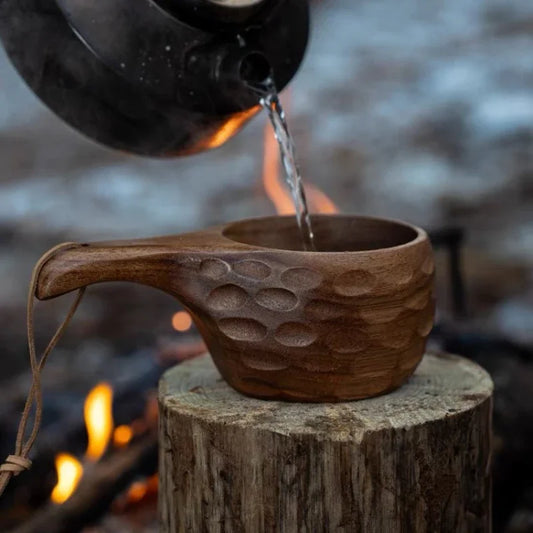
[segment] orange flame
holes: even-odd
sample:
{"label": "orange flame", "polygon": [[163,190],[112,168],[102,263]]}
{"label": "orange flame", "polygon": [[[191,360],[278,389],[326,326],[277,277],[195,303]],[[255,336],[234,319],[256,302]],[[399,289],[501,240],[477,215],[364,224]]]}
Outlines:
{"label": "orange flame", "polygon": [[[113,395],[112,388],[107,383],[102,383],[93,388],[86,397],[84,408],[84,417],[88,435],[88,445],[85,457],[92,461],[96,461],[104,454],[113,433],[112,401]],[[52,501],[56,503],[62,503],[68,500],[77,487],[83,474],[83,465],[75,458],[69,454],[61,453],[56,456],[55,462],[58,481],[51,494]]]}
{"label": "orange flame", "polygon": [[307,196],[309,202],[312,207],[312,211],[323,214],[335,214],[339,213],[339,209],[336,205],[324,192],[314,185],[308,183],[305,187]]}
{"label": "orange flame", "polygon": [[99,459],[105,452],[111,438],[113,430],[112,404],[113,392],[111,386],[105,383],[96,386],[88,395],[85,402],[84,411],[85,422],[88,434],[88,445],[86,455],[90,460],[95,461]]}
{"label": "orange flame", "polygon": [[211,137],[205,144],[206,148],[215,148],[220,146],[232,137],[241,127],[249,119],[257,112],[258,108],[257,106],[250,109],[238,113],[230,117]]}
{"label": "orange flame", "polygon": [[188,312],[184,311],[179,311],[173,315],[172,320],[172,325],[174,329],[180,332],[185,332],[189,330],[192,326],[192,320],[191,316]]}
{"label": "orange flame", "polygon": [[[295,207],[289,190],[282,181],[280,173],[280,157],[278,144],[271,127],[268,122],[265,127],[264,134],[263,185],[269,199],[270,199],[279,215],[286,215],[295,214]],[[338,208],[335,204],[325,193],[315,186],[310,184],[306,184],[305,189],[311,213],[334,214],[339,212]],[[289,105],[288,93],[285,93],[283,101],[286,111]]]}
{"label": "orange flame", "polygon": [[61,453],[56,456],[55,461],[58,481],[51,494],[51,499],[54,503],[59,504],[63,503],[69,499],[77,487],[83,474],[83,468],[80,462],[74,457],[68,454]]}

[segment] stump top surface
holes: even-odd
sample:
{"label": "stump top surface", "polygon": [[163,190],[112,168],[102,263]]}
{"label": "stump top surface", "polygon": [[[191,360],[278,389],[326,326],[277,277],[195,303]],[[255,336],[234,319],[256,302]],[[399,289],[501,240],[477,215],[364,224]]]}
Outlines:
{"label": "stump top surface", "polygon": [[366,432],[392,428],[404,428],[439,420],[468,411],[490,398],[493,390],[493,382],[486,371],[470,360],[448,354],[427,354],[414,375],[403,387],[387,395],[360,401],[332,404],[308,404],[258,400],[241,395],[228,386],[222,378],[208,355],[182,364],[166,372],[160,383],[159,397],[163,408],[180,414],[199,418],[206,422],[241,425],[283,434],[322,434],[330,440],[360,439]]}

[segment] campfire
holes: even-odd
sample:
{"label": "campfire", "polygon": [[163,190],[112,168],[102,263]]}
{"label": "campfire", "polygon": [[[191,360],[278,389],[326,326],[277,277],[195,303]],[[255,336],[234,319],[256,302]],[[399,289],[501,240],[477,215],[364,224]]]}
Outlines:
{"label": "campfire", "polygon": [[[118,431],[118,440],[121,446],[127,444],[133,435],[130,426],[124,426],[114,429],[112,409],[113,393],[112,387],[107,383],[101,383],[89,392],[84,405],[84,417],[88,438],[88,443],[84,462],[88,464],[96,462],[104,455],[112,437]],[[68,500],[76,489],[83,475],[85,469],[84,464],[72,455],[65,453],[59,453],[56,457],[55,462],[58,481],[51,494],[51,499],[54,503],[61,504]],[[130,439],[125,438],[126,434]]]}
{"label": "campfire", "polygon": [[[159,378],[166,368],[187,359],[205,353],[205,346],[193,328],[192,318],[188,312],[180,310],[169,316],[169,336],[162,337],[157,347],[150,353],[133,354],[121,364],[132,365],[135,371],[122,372],[123,366],[115,365],[109,368],[109,382],[99,383],[90,390],[80,406],[83,413],[77,420],[71,416],[72,410],[66,409],[50,431],[44,426],[34,457],[34,468],[14,481],[0,514],[0,530],[20,532],[62,532],[85,531],[93,533],[99,529],[85,529],[91,524],[104,520],[122,524],[119,530],[127,523],[150,523],[155,522],[158,485],[157,466],[157,432],[158,410],[156,391]],[[50,395],[45,393],[45,411],[49,410]],[[130,374],[126,380],[122,374]]]}

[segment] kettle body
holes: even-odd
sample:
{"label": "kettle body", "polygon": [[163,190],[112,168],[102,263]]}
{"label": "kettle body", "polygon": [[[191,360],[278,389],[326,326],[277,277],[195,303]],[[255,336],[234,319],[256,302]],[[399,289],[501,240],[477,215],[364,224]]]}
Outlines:
{"label": "kettle body", "polygon": [[306,0],[90,0],[0,0],[0,36],[7,53],[17,70],[40,99],[60,117],[83,134],[109,147],[144,156],[166,157],[187,155],[219,146],[234,135],[259,109],[255,84],[271,75],[279,91],[286,86],[295,74],[304,56],[309,34],[309,8]]}

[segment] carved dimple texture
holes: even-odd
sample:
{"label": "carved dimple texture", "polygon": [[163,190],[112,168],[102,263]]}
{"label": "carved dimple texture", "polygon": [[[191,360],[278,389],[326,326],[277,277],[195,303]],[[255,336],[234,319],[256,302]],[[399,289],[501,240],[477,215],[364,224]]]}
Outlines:
{"label": "carved dimple texture", "polygon": [[421,268],[422,272],[427,275],[432,275],[435,271],[435,265],[434,260],[432,256],[429,256],[424,262]]}
{"label": "carved dimple texture", "polygon": [[405,308],[412,310],[421,310],[425,308],[427,304],[430,299],[431,288],[426,288],[418,291],[408,298],[405,302]]}
{"label": "carved dimple texture", "polygon": [[283,272],[281,276],[281,280],[286,287],[297,290],[309,290],[318,287],[322,282],[322,276],[319,272],[306,268],[290,268]]}
{"label": "carved dimple texture", "polygon": [[396,328],[392,330],[388,334],[384,332],[384,336],[381,340],[381,345],[386,348],[399,349],[404,349],[410,346],[413,336],[413,331],[407,327],[402,328]]}
{"label": "carved dimple texture", "polygon": [[375,276],[369,272],[364,270],[352,270],[337,276],[334,282],[334,288],[337,293],[343,296],[354,296],[363,295],[371,292],[377,281]]}
{"label": "carved dimple texture", "polygon": [[218,280],[223,278],[230,272],[230,268],[229,264],[222,260],[218,259],[207,259],[201,262],[200,269],[200,273],[206,277],[214,280]]}
{"label": "carved dimple texture", "polygon": [[248,368],[263,371],[270,372],[283,370],[287,369],[289,365],[285,362],[279,360],[279,358],[276,358],[256,356],[255,354],[246,352],[241,357],[241,363]]}
{"label": "carved dimple texture", "polygon": [[306,347],[311,345],[316,340],[317,336],[316,332],[310,326],[300,323],[294,322],[290,322],[281,325],[275,332],[275,339],[281,344],[288,347]]}
{"label": "carved dimple texture", "polygon": [[300,368],[304,369],[306,371],[314,373],[322,373],[322,374],[330,372],[343,372],[343,362],[337,358],[329,356],[331,357],[313,358],[315,357],[302,357],[298,364]]}
{"label": "carved dimple texture", "polygon": [[[287,266],[253,259],[229,264],[221,260],[206,260],[201,265],[201,274],[217,282],[206,284],[211,291],[206,296],[206,307],[215,312],[219,331],[215,334],[225,337],[223,350],[230,351],[242,372],[246,368],[246,379],[256,379],[262,386],[276,391],[281,377],[295,372],[303,382],[311,384],[320,375],[327,380],[329,372],[339,383],[360,381],[363,388],[368,386],[368,381],[381,380],[387,388],[402,372],[406,377],[418,362],[433,324],[432,289],[428,275],[434,267],[431,260],[426,260],[415,269],[407,264],[387,275],[358,267],[329,273],[330,278],[310,268]],[[300,390],[297,398],[304,398],[311,391]],[[332,389],[332,397],[342,393]]]}
{"label": "carved dimple texture", "polygon": [[378,309],[370,308],[359,311],[359,317],[365,322],[372,324],[385,324],[393,322],[402,314],[403,308],[396,306],[391,307]]}
{"label": "carved dimple texture", "polygon": [[424,317],[420,325],[418,326],[417,331],[422,337],[426,337],[429,335],[433,328],[433,322],[434,324],[433,315],[432,313]]}
{"label": "carved dimple texture", "polygon": [[256,320],[244,318],[226,318],[219,321],[219,327],[223,334],[232,339],[239,341],[258,342],[264,339],[267,334],[267,327]]}
{"label": "carved dimple texture", "polygon": [[359,353],[369,348],[370,345],[370,341],[364,333],[353,329],[352,327],[350,331],[343,328],[338,328],[329,332],[326,337],[326,345],[333,351],[342,354],[352,354]]}
{"label": "carved dimple texture", "polygon": [[264,280],[271,276],[272,271],[269,265],[265,263],[260,261],[250,260],[236,262],[233,267],[234,272],[244,277],[245,277],[257,280]]}
{"label": "carved dimple texture", "polygon": [[255,298],[258,304],[270,310],[284,312],[289,311],[295,308],[298,302],[296,295],[289,290],[278,288],[270,288],[268,289],[264,289],[258,292]]}
{"label": "carved dimple texture", "polygon": [[415,272],[411,270],[405,270],[401,272],[398,272],[395,278],[395,283],[398,285],[406,285],[410,284],[415,276]]}
{"label": "carved dimple texture", "polygon": [[431,295],[428,299],[427,305],[425,307],[421,312],[419,316],[419,324],[417,330],[418,334],[423,337],[427,337],[430,333],[433,328],[434,318],[435,303]]}
{"label": "carved dimple texture", "polygon": [[239,309],[244,306],[248,298],[247,292],[243,289],[235,285],[229,284],[217,288],[212,291],[207,300],[207,305],[210,309],[217,310],[226,310],[226,311]]}
{"label": "carved dimple texture", "polygon": [[313,300],[306,305],[305,310],[305,314],[310,320],[317,321],[323,321],[332,320],[341,317],[346,311],[344,307],[338,304],[324,300],[320,300]]}

